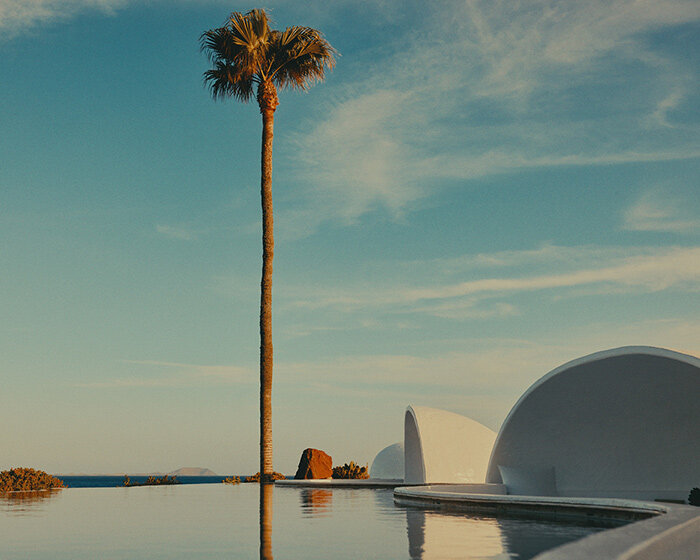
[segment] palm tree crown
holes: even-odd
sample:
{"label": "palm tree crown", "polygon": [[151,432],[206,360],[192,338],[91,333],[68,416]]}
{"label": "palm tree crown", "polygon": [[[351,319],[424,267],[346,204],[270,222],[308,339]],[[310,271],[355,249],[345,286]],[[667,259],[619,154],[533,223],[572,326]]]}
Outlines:
{"label": "palm tree crown", "polygon": [[261,109],[275,109],[277,105],[276,87],[282,89],[288,87],[305,90],[314,82],[324,80],[325,70],[333,68],[335,51],[316,29],[300,26],[293,26],[281,31],[270,29],[268,17],[264,10],[256,9],[244,14],[236,12],[231,14],[225,26],[207,31],[201,35],[201,47],[209,56],[214,67],[203,74],[214,98],[232,97],[244,102],[251,101],[257,85],[257,99]]}

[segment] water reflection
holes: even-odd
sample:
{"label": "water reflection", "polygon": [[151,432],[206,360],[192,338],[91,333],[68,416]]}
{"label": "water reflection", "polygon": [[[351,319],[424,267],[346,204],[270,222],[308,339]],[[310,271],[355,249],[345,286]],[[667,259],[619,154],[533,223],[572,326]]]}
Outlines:
{"label": "water reflection", "polygon": [[17,515],[24,515],[38,512],[42,510],[44,503],[58,495],[62,489],[52,489],[50,490],[28,491],[0,493],[0,504],[4,512]]}
{"label": "water reflection", "polygon": [[311,489],[305,488],[301,490],[301,503],[302,515],[308,515],[316,517],[327,516],[332,515],[332,507],[333,491],[330,489]]}
{"label": "water reflection", "polygon": [[259,552],[260,560],[273,560],[272,547],[272,527],[273,505],[273,494],[274,484],[266,483],[259,483],[259,496]]}
{"label": "water reflection", "polygon": [[553,521],[548,523],[541,520],[506,518],[498,520],[500,530],[503,536],[503,541],[507,550],[518,553],[518,558],[529,559],[543,551],[543,542],[547,549],[554,548],[604,529],[620,525],[619,523],[600,522],[593,528],[594,520],[588,520],[585,524],[572,521]]}
{"label": "water reflection", "polygon": [[[406,508],[409,556],[413,560],[427,560],[437,558],[509,558],[510,556],[505,552],[498,523],[495,519],[483,518]],[[469,533],[469,539],[464,538],[465,532]]]}
{"label": "water reflection", "polygon": [[413,560],[418,560],[422,559],[423,555],[425,540],[425,512],[421,510],[406,509],[407,523],[408,541],[409,557]]}
{"label": "water reflection", "polygon": [[407,507],[406,512],[409,557],[413,560],[427,560],[435,558],[476,558],[528,560],[545,551],[619,524],[600,523],[592,527],[589,520],[585,524],[572,521],[556,521],[552,520],[500,517],[496,518],[463,513],[425,510]]}

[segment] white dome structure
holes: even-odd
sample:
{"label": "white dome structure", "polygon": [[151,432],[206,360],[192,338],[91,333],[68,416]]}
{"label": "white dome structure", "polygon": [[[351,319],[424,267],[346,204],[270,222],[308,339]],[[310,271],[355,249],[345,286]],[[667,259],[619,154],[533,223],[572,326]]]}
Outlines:
{"label": "white dome structure", "polygon": [[404,474],[404,444],[399,442],[391,445],[380,451],[374,459],[370,468],[370,478],[375,479],[403,480]]}
{"label": "white dome structure", "polygon": [[700,484],[700,358],[664,349],[638,346],[614,349],[589,355],[565,364],[542,377],[525,392],[508,415],[499,432],[489,464],[486,482],[505,484],[510,494],[551,495],[582,497],[685,500],[691,488]]}
{"label": "white dome structure", "polygon": [[411,484],[450,483],[484,483],[489,459],[496,436],[495,432],[470,418],[450,412],[426,407],[409,406],[406,411],[404,424],[405,468],[404,482]]}

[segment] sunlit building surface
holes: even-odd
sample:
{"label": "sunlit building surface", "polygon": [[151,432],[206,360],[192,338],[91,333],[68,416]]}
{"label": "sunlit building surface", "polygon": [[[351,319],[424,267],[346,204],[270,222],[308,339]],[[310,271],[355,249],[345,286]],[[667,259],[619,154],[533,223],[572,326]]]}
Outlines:
{"label": "sunlit building surface", "polygon": [[[489,464],[486,482],[505,484],[509,494],[647,499],[685,500],[691,488],[698,485],[698,466],[700,462],[700,442],[697,437],[700,424],[700,360],[695,357],[664,349],[648,347],[623,347],[589,355],[562,365],[540,379],[527,390],[512,409],[499,432]],[[445,450],[450,454],[449,445],[443,443]]]}
{"label": "sunlit building surface", "polygon": [[470,418],[450,412],[426,407],[409,406],[406,411],[404,424],[405,468],[404,482],[411,484],[450,483],[483,483],[485,479],[489,458],[496,436],[495,432]]}
{"label": "sunlit building surface", "polygon": [[400,442],[388,446],[379,452],[373,461],[370,468],[370,478],[377,479],[404,480],[404,444]]}

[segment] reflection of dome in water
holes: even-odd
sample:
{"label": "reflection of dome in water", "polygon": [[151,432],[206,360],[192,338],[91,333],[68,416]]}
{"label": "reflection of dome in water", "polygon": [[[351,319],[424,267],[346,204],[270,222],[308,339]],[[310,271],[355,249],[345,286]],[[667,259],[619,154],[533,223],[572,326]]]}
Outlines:
{"label": "reflection of dome in water", "polygon": [[447,411],[425,407],[409,406],[406,411],[404,440],[405,448],[405,482],[418,484],[427,483],[483,483],[490,455],[496,435],[492,430],[467,417]]}
{"label": "reflection of dome in water", "polygon": [[500,558],[504,551],[501,531],[498,521],[494,519],[457,515],[441,512],[431,512],[410,508],[406,510],[409,547],[409,555],[412,560],[423,560],[453,558]]}
{"label": "reflection of dome in water", "polygon": [[372,463],[370,470],[370,477],[374,479],[398,479],[402,480],[404,476],[404,447],[403,443],[396,443],[385,448],[379,452]]}
{"label": "reflection of dome in water", "polygon": [[560,366],[533,384],[516,403],[503,424],[494,447],[486,482],[500,483],[503,475],[510,494],[535,494],[538,485],[549,489],[538,493],[566,496],[635,498],[640,499],[685,499],[690,488],[698,484],[697,467],[700,463],[700,447],[697,441],[697,430],[700,425],[700,408],[697,403],[700,392],[700,359],[668,350],[649,347],[623,347],[589,355]]}

